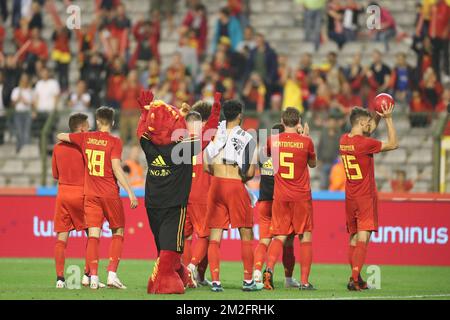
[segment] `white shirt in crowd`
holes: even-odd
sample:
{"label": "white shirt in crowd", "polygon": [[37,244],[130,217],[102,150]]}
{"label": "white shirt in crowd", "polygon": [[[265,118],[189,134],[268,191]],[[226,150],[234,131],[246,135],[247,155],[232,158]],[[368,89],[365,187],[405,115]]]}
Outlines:
{"label": "white shirt in crowd", "polygon": [[23,89],[25,88],[15,87],[17,88],[14,88],[11,95],[11,100],[15,103],[15,111],[20,112],[29,112],[32,110],[33,96],[33,90],[30,88]]}
{"label": "white shirt in crowd", "polygon": [[89,93],[83,93],[81,96],[76,93],[72,93],[70,96],[70,100],[72,104],[72,110],[78,112],[86,112],[88,111],[88,107],[90,103],[91,99],[91,97]]}
{"label": "white shirt in crowd", "polygon": [[56,99],[60,92],[60,87],[58,83],[55,79],[51,79],[43,80],[42,79],[37,82],[34,90],[37,103],[36,108],[38,112],[50,112],[54,110],[56,106]]}

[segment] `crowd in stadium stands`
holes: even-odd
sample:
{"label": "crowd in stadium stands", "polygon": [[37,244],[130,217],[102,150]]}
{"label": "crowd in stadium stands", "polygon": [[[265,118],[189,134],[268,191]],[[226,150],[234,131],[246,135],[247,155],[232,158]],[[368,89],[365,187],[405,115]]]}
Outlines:
{"label": "crowd in stadium stands", "polygon": [[[412,47],[417,55],[417,65],[409,65],[405,53],[397,53],[395,66],[390,67],[384,62],[382,52],[374,50],[371,65],[363,65],[360,53],[353,54],[350,64],[343,65],[338,52],[329,52],[324,63],[319,65],[313,64],[312,53],[301,54],[297,67],[292,68],[285,53],[278,52],[250,23],[249,16],[251,8],[249,0],[229,0],[226,7],[221,8],[213,28],[208,30],[209,16],[204,3],[199,0],[181,1],[188,9],[180,25],[175,25],[174,15],[178,4],[176,0],[151,0],[151,12],[132,20],[127,12],[126,1],[114,0],[95,0],[96,16],[80,29],[71,31],[66,28],[58,15],[54,2],[49,0],[14,0],[11,14],[7,11],[6,0],[0,0],[0,15],[5,23],[9,16],[14,33],[15,52],[3,53],[3,43],[7,25],[0,23],[0,92],[0,144],[3,139],[3,133],[8,127],[17,137],[17,152],[30,141],[30,132],[39,132],[45,120],[64,97],[63,105],[75,112],[88,112],[92,120],[92,110],[103,103],[120,110],[120,136],[126,142],[136,143],[134,131],[139,115],[136,99],[142,89],[151,88],[157,97],[175,105],[200,99],[212,101],[214,92],[221,91],[224,99],[241,98],[245,103],[247,111],[281,110],[289,105],[313,113],[314,126],[323,127],[318,149],[322,172],[321,187],[340,189],[342,185],[338,178],[330,183],[328,179],[330,172],[339,170],[337,140],[344,124],[343,117],[355,104],[373,108],[371,100],[378,92],[388,92],[394,95],[396,100],[416,112],[446,112],[450,101],[449,32],[450,0],[423,0],[417,5],[416,32],[412,35],[406,35],[399,29],[393,16],[386,7],[381,7],[381,28],[363,35],[384,43],[388,51],[390,41],[400,41],[405,37],[413,37]],[[293,0],[296,5],[303,5],[305,40],[315,44],[316,50],[324,41],[335,41],[340,49],[348,42],[354,41],[368,30],[358,24],[358,15],[365,13],[365,6],[354,0]],[[158,47],[161,39],[161,26],[166,23],[170,32],[178,32],[178,46],[166,68],[162,69]],[[56,26],[49,42],[42,39],[43,9],[50,13]],[[76,84],[69,83],[69,65],[74,59],[78,62],[80,77]],[[427,126],[431,120],[428,115],[411,116],[411,126]],[[76,37],[78,46],[74,53],[70,48],[71,37]],[[129,50],[132,37],[137,41],[134,50]],[[14,110],[8,124],[6,118],[7,110]],[[211,31],[212,43],[207,42]],[[132,158],[128,167],[133,168]]]}

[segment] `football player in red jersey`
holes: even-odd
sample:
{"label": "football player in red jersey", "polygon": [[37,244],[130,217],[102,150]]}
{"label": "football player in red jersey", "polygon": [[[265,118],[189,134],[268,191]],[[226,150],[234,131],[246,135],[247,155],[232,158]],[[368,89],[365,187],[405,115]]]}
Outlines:
{"label": "football player in red jersey", "polygon": [[137,207],[138,201],[132,189],[129,184],[121,165],[122,144],[121,140],[110,133],[114,122],[114,109],[107,107],[101,107],[96,110],[96,124],[99,131],[75,133],[61,133],[57,135],[58,139],[78,146],[82,151],[85,163],[84,206],[86,221],[89,232],[89,236],[86,255],[89,265],[91,277],[90,287],[97,290],[99,286],[98,272],[99,252],[99,240],[103,223],[106,217],[113,235],[110,247],[107,286],[123,289],[127,288],[121,282],[116,273],[122,253],[125,219],[123,207],[120,197],[118,181],[128,193],[130,201],[130,207],[133,209]]}
{"label": "football player in red jersey", "polygon": [[[262,148],[259,156],[260,178],[260,188],[259,197],[257,205],[257,209],[259,217],[259,242],[255,250],[254,257],[254,280],[257,282],[262,282],[262,269],[266,260],[267,250],[272,239],[270,228],[272,214],[272,210],[274,187],[274,177],[273,162],[271,157],[267,157],[263,152],[265,148]],[[293,287],[298,288],[301,284],[296,280],[292,276],[295,265],[295,259],[293,243],[296,235],[291,233],[284,244],[282,260],[285,272],[285,287],[289,288]],[[284,132],[284,127],[280,122],[272,127],[271,134],[272,135]]]}
{"label": "football player in red jersey", "polygon": [[360,275],[366,255],[368,243],[372,232],[376,232],[378,227],[377,192],[374,170],[374,153],[394,150],[398,148],[398,141],[392,118],[394,105],[382,106],[383,113],[377,112],[378,116],[385,119],[388,132],[388,141],[384,142],[368,137],[373,130],[375,124],[371,115],[366,109],[355,107],[350,113],[351,132],[343,135],[340,140],[340,153],[346,174],[346,220],[347,229],[350,235],[349,259],[352,269],[352,275],[348,284],[348,290],[359,291],[367,288],[366,282],[362,280]]}
{"label": "football player in red jersey", "polygon": [[300,245],[301,284],[299,290],[314,290],[313,286],[309,281],[309,275],[312,262],[312,250],[311,235],[313,227],[313,214],[309,172],[308,167],[312,168],[316,167],[316,156],[312,140],[307,136],[298,133],[302,131],[299,110],[290,107],[285,110],[282,115],[282,123],[285,128],[284,132],[276,136],[271,137],[268,142],[268,155],[271,155],[274,162],[275,174],[275,181],[270,232],[274,237],[269,247],[267,255],[267,267],[263,275],[264,289],[274,290],[273,277],[274,267],[289,235],[293,233],[299,236]]}
{"label": "football player in red jersey", "polygon": [[[183,256],[183,262],[193,274],[198,284],[203,285],[209,284],[204,277],[208,262],[207,257],[209,230],[207,220],[207,200],[211,177],[203,169],[203,152],[198,155],[193,157],[193,167],[192,184],[188,202],[185,227],[185,236],[186,238]],[[186,117],[187,128],[191,134],[196,134],[200,135],[200,131],[205,131],[205,135],[201,134],[203,139],[209,141],[215,133],[220,115],[220,95],[217,94],[213,108],[210,103],[203,101],[198,101],[192,106],[191,111]],[[194,233],[198,236],[194,246],[191,250],[192,238]],[[206,132],[205,129],[211,131]]]}
{"label": "football player in red jersey", "polygon": [[[83,155],[80,149],[76,146],[72,144],[62,142],[54,145],[52,160],[52,173],[55,180],[58,180],[58,192],[56,200],[54,222],[54,229],[57,234],[57,239],[54,252],[57,277],[56,288],[65,288],[64,272],[65,258],[65,251],[70,231],[75,230],[79,231],[87,229],[85,220],[84,209],[84,164]],[[69,127],[71,132],[87,132],[89,129],[88,116],[79,112],[70,116],[69,121]],[[85,265],[85,273],[88,273],[88,265]],[[87,275],[83,276],[83,283],[86,281]]]}

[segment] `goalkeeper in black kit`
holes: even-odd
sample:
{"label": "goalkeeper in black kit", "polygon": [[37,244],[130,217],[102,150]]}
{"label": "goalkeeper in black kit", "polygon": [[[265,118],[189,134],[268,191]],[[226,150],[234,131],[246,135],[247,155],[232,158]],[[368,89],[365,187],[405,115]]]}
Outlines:
{"label": "goalkeeper in black kit", "polygon": [[[211,116],[202,130],[201,117],[198,113],[183,107],[179,109],[160,100],[153,101],[153,95],[149,90],[141,93],[138,101],[141,107],[141,116],[138,123],[137,134],[146,157],[148,165],[145,189],[145,204],[150,225],[155,241],[158,252],[158,258],[151,276],[148,282],[147,293],[152,294],[179,294],[184,293],[186,287],[197,287],[192,274],[181,262],[181,257],[184,247],[184,227],[186,216],[186,211],[192,180],[192,158],[201,152],[207,145],[209,141],[203,139],[203,134],[208,130],[213,130],[217,127],[220,114],[220,94],[216,94]],[[188,131],[186,123],[191,121],[197,121],[200,125],[190,125],[189,128],[195,128]],[[207,135],[211,137],[211,132]]]}

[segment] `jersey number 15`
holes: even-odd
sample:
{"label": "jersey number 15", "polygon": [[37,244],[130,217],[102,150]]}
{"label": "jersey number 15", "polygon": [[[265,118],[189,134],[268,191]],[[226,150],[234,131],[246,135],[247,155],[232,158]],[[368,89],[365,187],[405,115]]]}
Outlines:
{"label": "jersey number 15", "polygon": [[88,160],[88,166],[89,174],[92,176],[96,176],[103,177],[104,175],[104,168],[105,152],[103,151],[98,150],[86,149],[86,152]]}
{"label": "jersey number 15", "polygon": [[[351,155],[342,155],[341,157],[345,169],[346,175],[348,180],[360,180],[363,178],[361,170],[359,164],[354,162],[356,160],[355,156]],[[349,170],[354,170],[355,174],[351,174]]]}

